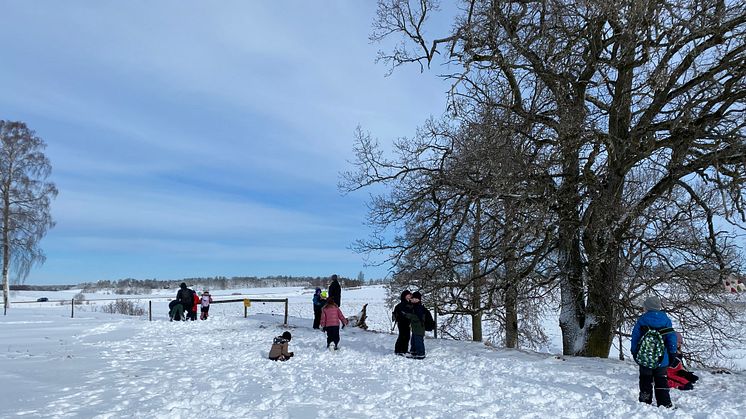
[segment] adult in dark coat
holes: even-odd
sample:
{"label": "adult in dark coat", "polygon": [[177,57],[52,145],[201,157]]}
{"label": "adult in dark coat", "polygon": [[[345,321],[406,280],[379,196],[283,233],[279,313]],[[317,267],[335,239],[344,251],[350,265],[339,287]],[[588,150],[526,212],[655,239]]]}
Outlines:
{"label": "adult in dark coat", "polygon": [[186,284],[182,282],[176,296],[176,301],[189,313],[191,313],[192,306],[194,305],[194,294],[192,290],[188,288]]}
{"label": "adult in dark coat", "polygon": [[341,287],[338,281],[338,276],[335,274],[331,276],[332,281],[328,288],[329,298],[333,299],[338,307],[341,307]]}
{"label": "adult in dark coat", "polygon": [[410,301],[411,293],[409,290],[405,290],[401,293],[400,302],[394,308],[392,315],[393,319],[392,319],[397,325],[399,333],[395,346],[395,354],[400,355],[407,355],[410,338],[410,321],[405,314],[412,313],[412,305]]}

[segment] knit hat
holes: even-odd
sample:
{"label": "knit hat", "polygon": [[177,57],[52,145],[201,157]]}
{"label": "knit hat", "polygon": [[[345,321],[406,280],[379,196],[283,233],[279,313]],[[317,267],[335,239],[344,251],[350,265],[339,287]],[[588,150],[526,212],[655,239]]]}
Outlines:
{"label": "knit hat", "polygon": [[321,292],[321,288],[316,287],[318,288],[315,289],[315,293],[317,294],[320,294]]}
{"label": "knit hat", "polygon": [[285,331],[282,335],[282,339],[283,338],[287,340],[290,341],[292,337],[290,332],[289,331]]}
{"label": "knit hat", "polygon": [[658,311],[662,310],[662,307],[660,299],[656,296],[651,296],[647,298],[646,298],[643,304],[645,311]]}
{"label": "knit hat", "polygon": [[414,291],[416,292],[412,293],[412,298],[420,299],[420,301],[422,296],[421,293],[418,291]]}
{"label": "knit hat", "polygon": [[180,285],[180,288],[185,289],[187,288],[187,286],[183,281]]}

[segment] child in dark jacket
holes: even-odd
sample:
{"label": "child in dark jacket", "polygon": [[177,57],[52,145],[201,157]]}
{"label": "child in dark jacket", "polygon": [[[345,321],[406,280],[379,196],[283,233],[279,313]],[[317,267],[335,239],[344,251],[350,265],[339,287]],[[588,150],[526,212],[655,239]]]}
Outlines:
{"label": "child in dark jacket", "polygon": [[406,317],[410,320],[411,330],[411,346],[412,358],[421,359],[425,359],[425,351],[424,338],[426,329],[425,328],[426,309],[421,302],[421,293],[417,291],[411,295],[412,312],[404,313]]}
{"label": "child in dark jacket", "polygon": [[674,358],[677,346],[677,339],[672,327],[672,322],[662,310],[662,306],[659,297],[651,296],[646,299],[643,305],[645,312],[638,320],[633,329],[631,340],[631,351],[634,358],[640,363],[638,356],[641,341],[646,332],[651,329],[657,330],[663,337],[665,347],[662,358],[657,367],[652,368],[640,365],[639,388],[639,401],[651,405],[654,393],[658,406],[672,407],[669,391],[667,375],[667,368]]}
{"label": "child in dark jacket", "polygon": [[321,288],[316,288],[312,301],[313,302],[314,318],[313,325],[313,329],[319,329],[320,324],[321,312],[323,307],[326,303],[326,298],[322,296],[322,292]]}
{"label": "child in dark jacket", "polygon": [[398,328],[399,333],[395,345],[395,354],[400,355],[406,355],[408,351],[410,339],[410,321],[406,314],[408,313],[412,313],[412,304],[410,303],[411,293],[409,290],[405,290],[401,293],[400,302],[394,308],[392,316]]}

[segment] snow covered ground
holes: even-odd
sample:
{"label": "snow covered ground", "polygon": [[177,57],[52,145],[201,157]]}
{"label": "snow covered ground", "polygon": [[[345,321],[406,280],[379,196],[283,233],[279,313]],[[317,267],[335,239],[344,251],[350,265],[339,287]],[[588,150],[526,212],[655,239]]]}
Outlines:
{"label": "snow covered ground", "polygon": [[[494,349],[478,343],[426,339],[427,359],[413,360],[395,356],[383,287],[343,290],[342,311],[351,316],[368,302],[369,325],[378,332],[347,328],[341,332],[341,351],[326,352],[324,333],[311,329],[311,291],[298,288],[239,290],[254,296],[290,298],[291,349],[297,355],[287,363],[266,360],[273,337],[283,332],[281,303],[253,304],[245,320],[241,303],[213,305],[209,321],[169,322],[166,316],[168,299],[155,294],[139,300],[144,308],[152,298],[155,319],[105,314],[91,308],[106,302],[92,302],[76,310],[75,318],[70,318],[70,307],[52,303],[15,304],[0,321],[0,384],[0,417],[193,418],[391,418],[560,417],[566,418],[609,417],[744,418],[746,379],[745,374],[715,375],[700,371],[701,381],[693,392],[672,391],[672,398],[678,409],[670,411],[637,403],[637,368],[633,363],[607,359],[558,358],[553,355]],[[77,291],[62,293],[18,293],[12,300],[33,301],[40,296],[68,301]],[[238,298],[227,291],[213,293],[220,298]],[[88,300],[115,296],[87,295]],[[164,297],[176,292],[162,291]]]}

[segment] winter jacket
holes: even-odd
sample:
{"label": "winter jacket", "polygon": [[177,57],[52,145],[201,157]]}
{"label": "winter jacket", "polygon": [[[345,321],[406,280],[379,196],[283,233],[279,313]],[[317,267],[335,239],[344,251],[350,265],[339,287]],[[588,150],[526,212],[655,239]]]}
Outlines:
{"label": "winter jacket", "polygon": [[393,310],[393,321],[396,321],[400,329],[403,328],[410,328],[410,320],[405,314],[413,312],[413,306],[410,302],[406,300],[406,295],[402,295],[401,302],[396,305]]}
{"label": "winter jacket", "polygon": [[281,336],[278,336],[274,338],[269,355],[269,359],[275,360],[280,359],[286,359],[293,356],[293,353],[289,352],[289,341]]}
{"label": "winter jacket", "polygon": [[201,298],[201,306],[204,307],[209,307],[213,300],[210,294],[203,294]]}
{"label": "winter jacket", "polygon": [[313,304],[315,309],[321,309],[326,303],[326,299],[322,299],[320,293],[315,293],[313,297]]}
{"label": "winter jacket", "polygon": [[[644,334],[643,327],[657,329],[672,328],[672,323],[668,316],[663,311],[653,310],[644,313],[638,320],[633,329],[631,339],[631,350],[633,357],[636,357],[641,339]],[[673,354],[677,353],[677,338],[674,332],[663,334],[663,339],[666,349],[662,360],[660,366],[667,367],[669,364],[669,354]]]}
{"label": "winter jacket", "polygon": [[403,312],[404,316],[410,320],[412,334],[421,336],[425,336],[425,325],[426,309],[421,303],[412,304],[412,312]]}
{"label": "winter jacket", "polygon": [[320,327],[330,327],[339,326],[341,321],[344,325],[348,325],[348,320],[344,316],[340,309],[332,302],[325,305],[322,311],[320,323]]}
{"label": "winter jacket", "polygon": [[193,304],[193,297],[192,290],[188,288],[181,288],[177,293],[176,300],[183,305],[186,309],[190,309]]}
{"label": "winter jacket", "polygon": [[330,283],[328,290],[330,300],[331,298],[335,302],[337,306],[341,306],[341,287],[338,281],[336,280],[335,280]]}
{"label": "winter jacket", "polygon": [[193,292],[193,304],[191,310],[192,312],[196,313],[201,300],[197,293],[195,291],[191,291]]}

